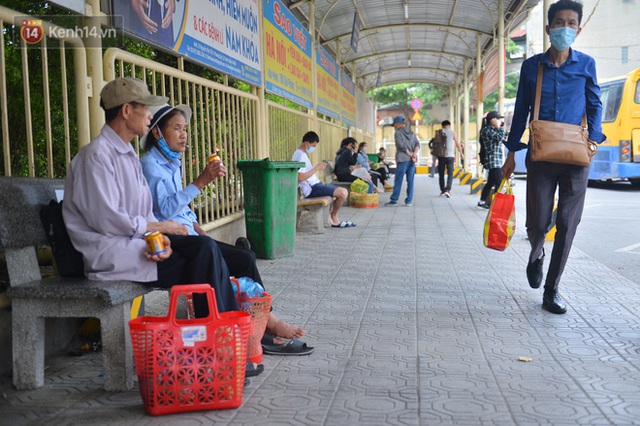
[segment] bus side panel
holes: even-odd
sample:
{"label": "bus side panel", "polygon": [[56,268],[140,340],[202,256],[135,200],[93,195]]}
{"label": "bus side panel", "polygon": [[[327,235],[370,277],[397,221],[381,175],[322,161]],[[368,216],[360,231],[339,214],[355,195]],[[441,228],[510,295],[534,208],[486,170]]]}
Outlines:
{"label": "bus side panel", "polygon": [[514,173],[525,173],[527,172],[526,165],[526,157],[528,150],[529,149],[521,149],[523,150],[516,151],[515,154],[515,161],[516,165],[515,166]]}
{"label": "bus side panel", "polygon": [[[589,180],[611,180],[631,178],[636,178],[640,177],[640,163],[622,163],[618,161],[619,157],[619,147],[615,146],[599,146],[598,152],[594,157],[590,167]],[[527,149],[523,149],[515,153],[516,166],[514,172],[519,174],[527,172],[525,161],[526,159]]]}
{"label": "bus side panel", "polygon": [[604,180],[618,178],[619,152],[619,147],[608,145],[607,146],[599,145],[598,150],[592,161],[591,167],[590,168],[589,179],[594,180]]}
{"label": "bus side panel", "polygon": [[[633,161],[637,163],[640,163],[640,129],[633,129],[632,132],[632,143]],[[639,119],[640,117],[640,111],[636,112],[634,112],[634,117],[636,114]],[[636,123],[636,124],[640,124],[640,123]]]}

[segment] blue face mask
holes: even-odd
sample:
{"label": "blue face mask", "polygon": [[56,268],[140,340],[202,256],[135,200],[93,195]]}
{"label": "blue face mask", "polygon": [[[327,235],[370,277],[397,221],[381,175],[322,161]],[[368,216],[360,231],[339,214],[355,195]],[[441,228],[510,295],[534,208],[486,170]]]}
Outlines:
{"label": "blue face mask", "polygon": [[575,39],[577,32],[578,31],[574,29],[569,27],[562,27],[550,29],[550,42],[556,49],[561,51],[568,49]]}
{"label": "blue face mask", "polygon": [[170,148],[161,132],[158,127],[158,131],[161,138],[157,141],[158,147],[162,154],[171,161],[179,159],[183,153],[174,151]]}
{"label": "blue face mask", "polygon": [[311,154],[315,149],[315,147],[310,147],[305,151],[309,154]]}

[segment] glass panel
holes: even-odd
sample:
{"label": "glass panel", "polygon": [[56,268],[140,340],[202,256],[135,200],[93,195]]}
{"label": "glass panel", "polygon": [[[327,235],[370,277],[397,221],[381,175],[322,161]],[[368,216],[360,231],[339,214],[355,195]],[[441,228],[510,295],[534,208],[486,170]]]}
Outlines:
{"label": "glass panel", "polygon": [[611,85],[605,86],[601,88],[601,99],[603,106],[603,115],[602,122],[611,122],[615,120],[621,103],[622,96],[624,85],[624,81],[622,81]]}

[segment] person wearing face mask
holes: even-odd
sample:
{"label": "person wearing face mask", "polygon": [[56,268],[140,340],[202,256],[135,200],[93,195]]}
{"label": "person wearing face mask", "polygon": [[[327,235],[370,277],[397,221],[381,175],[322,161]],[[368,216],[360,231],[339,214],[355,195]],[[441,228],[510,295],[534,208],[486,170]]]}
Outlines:
{"label": "person wearing face mask", "polygon": [[[516,168],[514,152],[528,147],[520,141],[528,120],[533,113],[538,67],[538,63],[543,65],[543,75],[539,119],[579,125],[585,112],[588,125],[589,139],[600,144],[606,139],[601,127],[602,107],[596,75],[596,66],[593,58],[569,47],[581,32],[582,4],[571,0],[561,0],[549,6],[546,32],[550,38],[551,46],[547,51],[523,61],[511,129],[505,144],[509,151],[501,171],[507,180]],[[538,161],[532,161],[528,152],[526,163],[527,170],[526,227],[531,248],[526,273],[530,287],[539,288],[542,283],[545,254],[544,245],[546,233],[550,227],[554,203],[554,194],[558,189],[557,230],[544,286],[542,308],[556,314],[564,314],[567,308],[558,291],[560,281],[583,210],[588,180],[589,167],[562,164]]]}
{"label": "person wearing face mask", "polygon": [[317,133],[309,131],[302,137],[302,142],[298,148],[293,154],[292,161],[302,162],[306,164],[298,170],[298,177],[299,187],[304,197],[309,198],[327,196],[332,196],[334,200],[330,208],[329,222],[332,227],[339,228],[346,228],[356,226],[352,221],[340,221],[338,217],[338,211],[348,197],[348,191],[344,188],[323,184],[316,175],[316,172],[325,169],[327,164],[322,162],[313,167],[308,155],[314,151],[319,142],[319,137]]}
{"label": "person wearing face mask", "polygon": [[[181,159],[187,147],[187,127],[192,115],[192,109],[186,105],[171,106],[167,104],[149,109],[153,115],[149,132],[140,139],[141,146],[146,152],[140,161],[144,175],[148,183],[152,195],[154,216],[161,221],[174,221],[186,226],[189,235],[207,237],[207,234],[199,224],[196,216],[189,205],[204,187],[216,179],[225,175],[228,170],[219,159],[208,163],[198,177],[189,185],[182,187]],[[237,277],[248,277],[265,288],[257,267],[255,254],[249,249],[230,245],[220,241],[212,240],[218,248],[227,267],[229,275]],[[304,329],[280,320],[272,311],[268,319],[266,336],[271,345],[278,344],[278,338],[281,345],[288,345],[282,354],[305,355],[311,353],[313,349],[297,339],[305,334]],[[262,367],[258,367],[251,375],[258,374]],[[287,343],[282,339],[290,339]]]}
{"label": "person wearing face mask", "polygon": [[357,156],[357,162],[356,164],[367,170],[371,176],[373,184],[377,189],[378,182],[381,182],[384,187],[388,187],[387,182],[387,176],[386,169],[380,166],[375,170],[371,167],[377,163],[370,161],[367,152],[368,147],[366,142],[362,142],[358,145]]}
{"label": "person wearing face mask", "polygon": [[369,187],[368,192],[371,194],[375,192],[375,187],[370,174],[368,173],[357,176],[358,172],[356,174],[352,174],[356,169],[360,169],[362,166],[357,164],[358,155],[356,151],[357,141],[351,137],[347,137],[341,141],[340,148],[336,153],[334,169],[334,173],[340,182],[353,182],[359,179],[363,180]]}
{"label": "person wearing face mask", "polygon": [[484,169],[488,171],[488,177],[481,193],[480,200],[477,206],[480,208],[489,209],[490,207],[486,202],[490,194],[491,190],[497,191],[502,179],[502,173],[503,155],[502,144],[506,139],[507,133],[503,126],[503,122],[499,119],[505,118],[495,111],[490,111],[483,121],[483,126],[480,132],[480,143],[484,150],[485,157],[482,164]]}

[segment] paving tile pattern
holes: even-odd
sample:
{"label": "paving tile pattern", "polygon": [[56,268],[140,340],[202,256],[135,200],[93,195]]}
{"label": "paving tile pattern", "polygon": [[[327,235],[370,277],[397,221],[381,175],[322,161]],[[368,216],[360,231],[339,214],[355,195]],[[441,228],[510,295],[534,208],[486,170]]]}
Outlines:
{"label": "paving tile pattern", "polygon": [[[518,230],[509,249],[501,253],[483,248],[482,229],[486,211],[476,209],[477,195],[468,195],[468,187],[454,186],[452,199],[438,196],[437,180],[419,175],[414,207],[383,208],[389,194],[381,194],[379,209],[344,208],[340,217],[358,223],[354,229],[328,229],[325,234],[297,234],[295,257],[259,262],[278,315],[309,330],[305,340],[317,350],[309,357],[264,356],[265,372],[246,387],[243,404],[239,409],[153,417],[145,414],[138,391],[111,393],[102,390],[99,355],[51,358],[44,388],[34,391],[16,392],[8,377],[0,378],[0,424],[21,425],[132,425],[567,425],[640,425],[640,282],[629,281],[574,248],[560,286],[570,311],[561,317],[540,310],[542,291],[529,289],[524,272],[528,251],[522,212],[518,212]],[[519,357],[531,357],[531,362],[519,362]]]}

